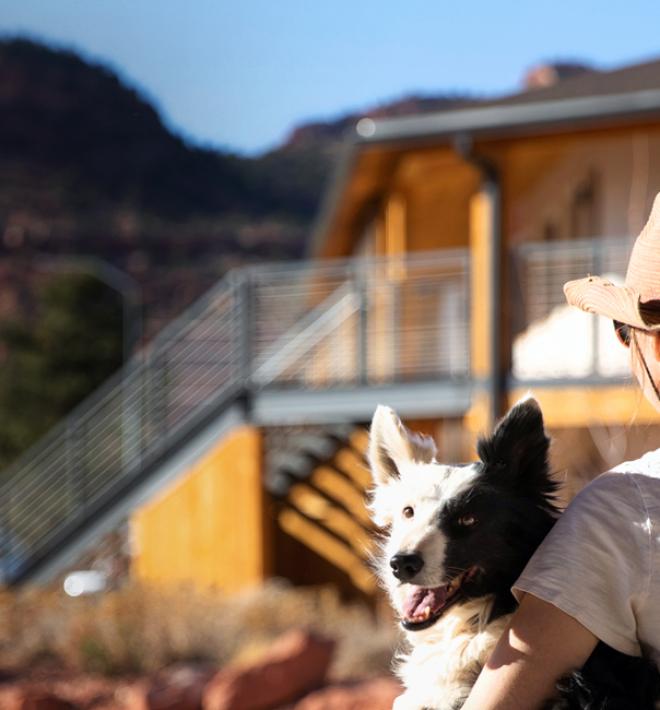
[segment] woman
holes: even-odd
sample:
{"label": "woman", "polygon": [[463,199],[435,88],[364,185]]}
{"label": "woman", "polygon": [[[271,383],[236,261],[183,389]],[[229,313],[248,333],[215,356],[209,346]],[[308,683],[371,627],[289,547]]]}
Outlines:
{"label": "woman", "polygon": [[[513,590],[521,604],[475,685],[462,710],[534,710],[553,694],[556,680],[570,670],[583,666],[599,640],[628,655],[648,655],[660,664],[660,449],[650,452],[637,461],[624,463],[586,486],[572,502],[529,563]],[[645,396],[660,412],[660,192],[656,197],[648,223],[634,244],[624,286],[620,288],[597,276],[567,283],[564,288],[568,303],[612,319],[620,342],[630,350],[631,367]]]}

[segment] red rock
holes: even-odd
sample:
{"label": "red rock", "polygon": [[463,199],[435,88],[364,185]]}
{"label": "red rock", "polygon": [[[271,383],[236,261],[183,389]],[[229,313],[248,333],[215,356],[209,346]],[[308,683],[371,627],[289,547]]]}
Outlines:
{"label": "red rock", "polygon": [[149,689],[149,683],[146,681],[142,681],[118,688],[115,694],[117,699],[124,710],[147,710],[147,693]]}
{"label": "red rock", "polygon": [[45,681],[44,689],[71,703],[76,707],[106,710],[117,705],[115,697],[117,686],[117,680],[83,673],[62,673],[59,678],[53,678],[49,681]]}
{"label": "red rock", "polygon": [[301,631],[292,631],[277,639],[265,656],[257,663],[241,668],[228,668],[219,672],[211,681],[204,692],[203,701],[203,710],[264,710],[277,707],[295,700],[304,694],[321,686],[324,680],[332,658],[335,642]]}
{"label": "red rock", "polygon": [[0,689],[0,707],[4,710],[19,710],[20,704],[23,694],[19,688],[15,686],[3,686]]}
{"label": "red rock", "polygon": [[148,710],[201,710],[203,693],[206,686],[215,674],[214,668],[180,665],[167,669],[157,675],[147,693],[146,700],[146,706]]}
{"label": "red rock", "polygon": [[151,680],[139,683],[123,690],[121,699],[128,710],[202,710],[202,696],[206,685],[216,672],[206,667],[181,665],[165,669],[154,676]]}
{"label": "red rock", "polygon": [[76,706],[69,702],[51,693],[32,690],[24,690],[17,693],[14,700],[16,710],[76,710]]}
{"label": "red rock", "polygon": [[350,684],[328,686],[310,694],[294,706],[294,710],[391,710],[394,699],[403,692],[403,687],[392,678],[377,678],[349,685]]}

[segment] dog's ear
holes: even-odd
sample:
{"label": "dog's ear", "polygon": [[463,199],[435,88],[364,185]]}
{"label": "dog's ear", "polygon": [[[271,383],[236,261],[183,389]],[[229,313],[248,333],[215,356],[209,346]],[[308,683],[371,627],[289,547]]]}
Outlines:
{"label": "dog's ear", "polygon": [[433,461],[436,451],[435,444],[431,438],[407,429],[393,410],[387,407],[379,405],[373,417],[370,432],[368,456],[373,479],[376,484],[385,484],[393,478],[398,478],[401,465],[406,462],[428,463]]}
{"label": "dog's ear", "polygon": [[542,413],[538,402],[533,397],[529,396],[516,404],[497,425],[491,438],[483,438],[479,440],[477,447],[479,457],[486,466],[486,472],[505,476],[511,479],[517,479],[521,476],[538,481],[549,478],[548,467],[548,453],[550,441],[545,432]]}

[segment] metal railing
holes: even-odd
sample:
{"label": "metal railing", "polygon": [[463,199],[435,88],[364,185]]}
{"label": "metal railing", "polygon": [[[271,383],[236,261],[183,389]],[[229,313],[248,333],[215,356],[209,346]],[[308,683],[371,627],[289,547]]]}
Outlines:
{"label": "metal railing", "polygon": [[588,240],[542,243],[530,243],[518,246],[513,251],[513,289],[512,300],[514,335],[512,362],[513,376],[520,380],[571,379],[624,377],[629,373],[626,352],[615,346],[612,325],[602,318],[586,314],[566,304],[562,288],[565,282],[592,274],[604,275],[615,283],[623,282],[632,243],[631,238],[597,238]]}
{"label": "metal railing", "polygon": [[223,410],[235,397],[271,387],[325,388],[377,382],[393,382],[425,377],[467,377],[469,372],[468,321],[468,257],[465,251],[445,251],[392,260],[378,258],[249,267],[231,273],[155,339],[140,360],[135,359],[2,474],[0,486],[0,580],[15,581],[134,486],[203,423]]}
{"label": "metal railing", "polygon": [[251,274],[252,311],[251,368],[252,385],[258,388],[270,386],[315,388],[381,381],[403,381],[431,375],[439,377],[461,377],[469,374],[468,319],[468,255],[462,250],[410,256],[404,259],[362,258],[326,264],[318,262],[303,269],[296,266],[253,270]]}

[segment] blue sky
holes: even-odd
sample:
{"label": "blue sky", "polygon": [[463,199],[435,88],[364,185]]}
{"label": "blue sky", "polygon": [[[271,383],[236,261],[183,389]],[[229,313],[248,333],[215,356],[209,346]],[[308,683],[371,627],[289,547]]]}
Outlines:
{"label": "blue sky", "polygon": [[606,68],[660,55],[660,2],[652,1],[555,0],[543,3],[425,0],[316,2],[307,0],[0,0],[0,34],[26,34],[78,50],[115,68],[126,81],[142,90],[155,102],[167,124],[193,141],[250,153],[261,151],[281,141],[294,125],[308,119],[330,117],[412,92],[464,91],[487,95],[516,90],[525,69],[545,59],[584,59]]}

